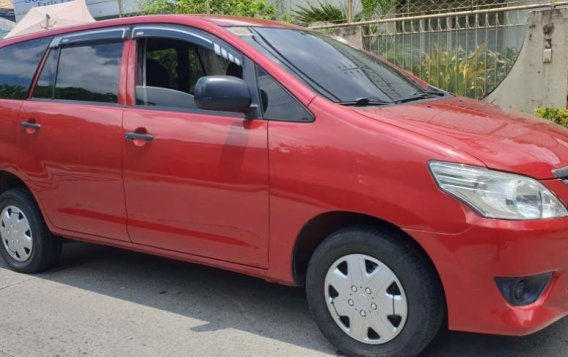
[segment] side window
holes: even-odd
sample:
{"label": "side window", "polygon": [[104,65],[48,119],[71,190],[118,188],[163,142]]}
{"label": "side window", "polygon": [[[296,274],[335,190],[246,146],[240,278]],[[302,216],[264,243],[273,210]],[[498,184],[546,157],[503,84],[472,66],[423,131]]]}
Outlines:
{"label": "side window", "polygon": [[298,122],[309,122],[313,121],[313,116],[304,107],[301,103],[300,103],[277,82],[259,67],[257,71],[263,114],[264,119],[272,120]]}
{"label": "side window", "polygon": [[217,54],[214,50],[179,39],[146,38],[138,40],[136,95],[137,105],[146,106],[153,106],[165,108],[192,109],[196,108],[193,98],[196,83],[201,77],[211,75],[231,75],[243,78],[242,67]]}
{"label": "side window", "polygon": [[30,86],[37,69],[41,61],[51,39],[47,38],[22,43],[0,48],[0,99],[16,99],[21,100],[27,98]]}
{"label": "side window", "polygon": [[[115,43],[101,43],[67,47],[63,47],[60,51],[59,65],[57,71],[57,77],[55,83],[54,98],[56,99],[110,103],[118,103],[118,94],[123,43],[117,42]],[[48,67],[43,71],[49,71]]]}
{"label": "side window", "polygon": [[53,98],[53,92],[59,54],[59,50],[50,50],[47,58],[45,62],[41,73],[36,84],[33,95],[33,98],[45,98],[49,99]]}

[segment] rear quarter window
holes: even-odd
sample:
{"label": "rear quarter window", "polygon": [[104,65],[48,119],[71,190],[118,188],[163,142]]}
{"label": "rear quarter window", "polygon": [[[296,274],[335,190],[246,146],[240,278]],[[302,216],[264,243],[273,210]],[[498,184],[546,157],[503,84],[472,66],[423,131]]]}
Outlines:
{"label": "rear quarter window", "polygon": [[0,99],[10,99],[21,100],[27,98],[32,81],[49,43],[51,39],[47,38],[11,45],[6,47],[0,48]]}

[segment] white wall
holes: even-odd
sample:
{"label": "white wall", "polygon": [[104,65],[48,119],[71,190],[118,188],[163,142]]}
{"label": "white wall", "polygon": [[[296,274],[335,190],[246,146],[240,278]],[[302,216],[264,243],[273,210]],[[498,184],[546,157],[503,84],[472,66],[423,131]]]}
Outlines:
{"label": "white wall", "polygon": [[[547,107],[566,108],[568,104],[568,37],[564,34],[568,33],[568,9],[562,9],[536,11],[529,14],[528,27],[523,47],[518,59],[510,73],[500,85],[484,100],[498,105],[506,109],[514,109],[529,113],[533,113],[536,108]],[[551,61],[545,61],[545,49],[549,40],[552,47],[552,56]],[[545,26],[554,26],[554,31],[550,34],[545,34]]]}

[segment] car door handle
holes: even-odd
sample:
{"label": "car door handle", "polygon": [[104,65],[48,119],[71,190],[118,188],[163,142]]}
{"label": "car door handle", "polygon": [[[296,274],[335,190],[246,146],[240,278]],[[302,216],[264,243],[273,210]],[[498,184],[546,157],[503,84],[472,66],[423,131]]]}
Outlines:
{"label": "car door handle", "polygon": [[30,121],[22,122],[21,121],[20,126],[23,130],[24,128],[26,132],[27,133],[31,135],[35,134],[37,131],[41,129],[41,125],[34,120],[32,119],[28,120]]}
{"label": "car door handle", "polygon": [[125,139],[129,141],[139,141],[150,142],[154,140],[154,139],[153,135],[140,133],[131,132],[125,134]]}
{"label": "car door handle", "polygon": [[28,129],[39,130],[41,127],[41,125],[37,123],[28,121],[29,122],[21,122],[20,125],[21,128]]}

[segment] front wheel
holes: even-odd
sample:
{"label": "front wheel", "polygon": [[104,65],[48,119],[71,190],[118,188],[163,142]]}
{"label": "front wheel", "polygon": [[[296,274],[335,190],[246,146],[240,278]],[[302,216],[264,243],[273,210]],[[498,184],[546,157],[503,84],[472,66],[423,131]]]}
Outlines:
{"label": "front wheel", "polygon": [[428,346],[440,330],[445,314],[445,309],[441,287],[434,270],[424,254],[398,232],[365,227],[356,227],[342,230],[333,234],[318,247],[309,264],[306,282],[307,297],[311,312],[324,335],[339,349],[350,356],[369,356],[392,357],[415,356]]}

